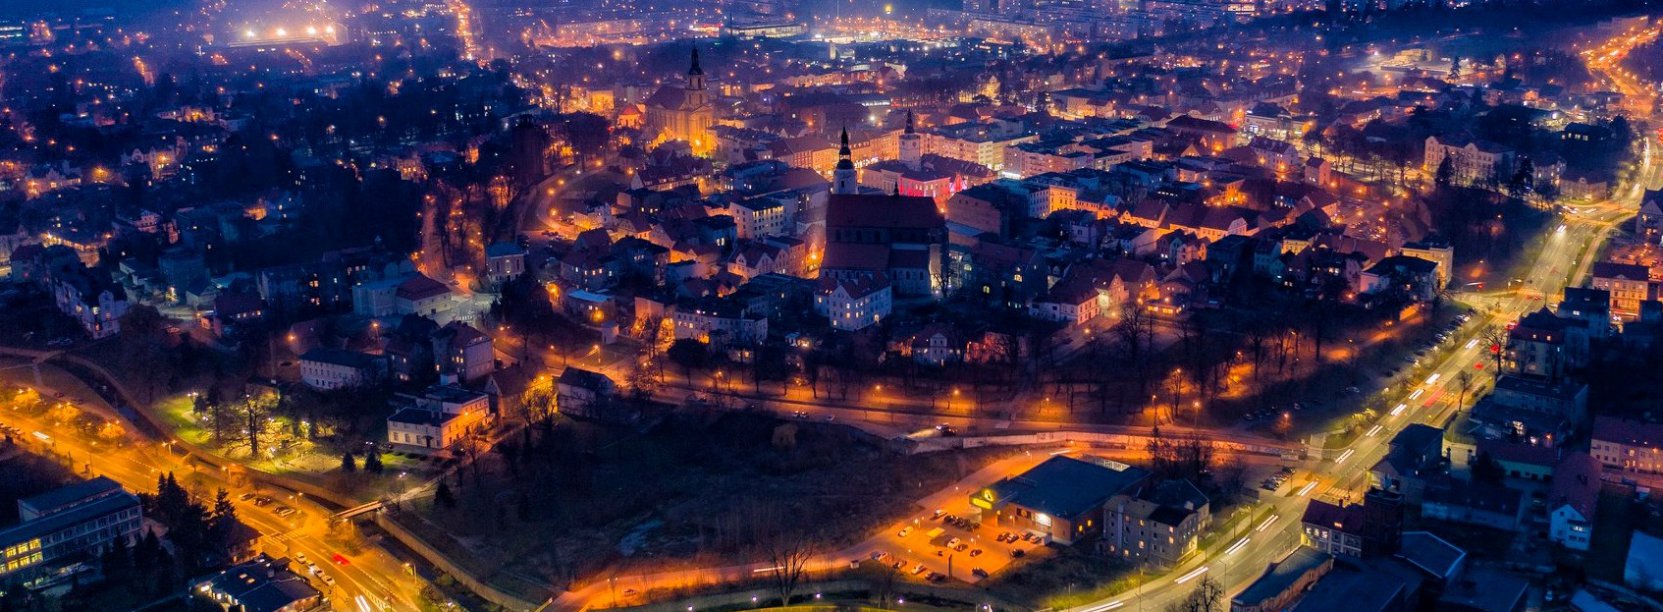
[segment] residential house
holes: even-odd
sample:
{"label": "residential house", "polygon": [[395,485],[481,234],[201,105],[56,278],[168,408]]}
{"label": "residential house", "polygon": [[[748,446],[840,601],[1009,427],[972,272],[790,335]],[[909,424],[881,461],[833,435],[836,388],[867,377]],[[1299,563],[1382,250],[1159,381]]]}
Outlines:
{"label": "residential house", "polygon": [[814,299],[814,309],[817,314],[827,317],[833,329],[844,331],[857,331],[878,323],[890,314],[892,309],[892,292],[886,276],[879,274],[868,277],[859,277],[846,279],[824,278],[820,280]]}
{"label": "residential house", "polygon": [[1509,332],[1508,341],[1503,353],[1503,371],[1549,380],[1560,380],[1571,366],[1567,349],[1568,321],[1560,318],[1544,307],[1521,318]]}
{"label": "residential house", "polygon": [[1623,482],[1633,482],[1652,488],[1663,486],[1663,424],[1639,422],[1608,416],[1598,416],[1593,421],[1590,445],[1590,455],[1603,465],[1607,479]]}
{"label": "residential house", "polygon": [[1302,517],[1302,541],[1306,545],[1339,557],[1357,557],[1395,551],[1400,543],[1404,498],[1399,494],[1379,489],[1372,489],[1366,493],[1362,504],[1340,505],[1317,499],[1309,502]]}
{"label": "residential house", "polygon": [[1550,523],[1549,540],[1573,550],[1586,551],[1590,547],[1597,503],[1601,486],[1601,461],[1588,454],[1573,451],[1562,456],[1554,473],[1547,499],[1547,509]]}
{"label": "residential house", "polygon": [[413,314],[435,319],[447,318],[454,305],[452,301],[450,287],[440,282],[418,273],[399,283],[395,291],[395,314]]}
{"label": "residential house", "polygon": [[1650,281],[1650,271],[1648,267],[1641,265],[1612,262],[1597,262],[1592,266],[1590,288],[1609,291],[1613,314],[1629,321],[1637,317],[1642,302],[1657,299],[1656,285]]}
{"label": "residential house", "polygon": [[1196,551],[1199,537],[1212,523],[1208,498],[1190,482],[1183,480],[1168,480],[1158,484],[1141,486],[1135,493],[1116,495],[1105,506],[1102,547],[1108,555],[1138,562],[1147,562],[1163,567],[1175,567]]}
{"label": "residential house", "polygon": [[451,448],[460,440],[467,436],[484,433],[491,425],[494,418],[489,395],[452,385],[436,385],[427,389],[417,396],[398,396],[394,398],[395,412],[387,419],[388,441],[398,448],[411,449],[420,452],[432,452]]}
{"label": "residential house", "polygon": [[600,373],[575,367],[567,367],[556,381],[556,408],[562,414],[570,417],[606,421],[628,421],[622,418],[624,412],[611,405],[617,394],[617,386],[609,377]]}
{"label": "residential house", "polygon": [[471,382],[481,379],[495,370],[495,357],[492,338],[469,325],[458,322],[452,322],[438,329],[431,337],[433,357],[442,380],[447,377],[462,382]]}
{"label": "residential house", "polygon": [[1429,480],[1444,474],[1447,463],[1443,451],[1443,429],[1416,423],[1406,427],[1390,440],[1386,455],[1370,469],[1371,484],[1379,489],[1403,495],[1407,503],[1418,504]]}
{"label": "residential house", "polygon": [[527,253],[525,248],[517,244],[511,243],[495,243],[485,248],[485,262],[486,268],[485,281],[489,287],[498,287],[522,275],[527,271],[526,260]]}
{"label": "residential house", "polygon": [[217,604],[225,611],[254,612],[303,612],[323,606],[323,594],[302,577],[288,569],[285,560],[271,558],[262,554],[249,561],[238,564],[212,574],[194,585],[192,592]]}
{"label": "residential house", "polygon": [[1464,184],[1491,184],[1507,181],[1512,170],[1515,153],[1512,149],[1493,142],[1468,137],[1464,135],[1448,135],[1444,136],[1429,136],[1425,142],[1423,170],[1429,176],[1434,175],[1445,159],[1450,157],[1455,181]]}
{"label": "residential house", "polygon": [[339,348],[314,348],[301,355],[299,365],[302,382],[313,389],[328,390],[365,385],[374,382],[386,373],[385,359],[379,356]]}

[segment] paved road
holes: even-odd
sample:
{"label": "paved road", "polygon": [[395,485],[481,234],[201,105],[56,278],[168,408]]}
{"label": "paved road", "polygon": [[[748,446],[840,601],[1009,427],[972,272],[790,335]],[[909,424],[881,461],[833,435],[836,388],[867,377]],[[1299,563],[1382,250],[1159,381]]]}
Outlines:
{"label": "paved road", "polygon": [[[331,598],[333,609],[360,612],[369,609],[418,609],[421,583],[406,573],[404,564],[373,544],[364,545],[360,554],[352,555],[329,543],[327,520],[330,511],[311,500],[284,492],[264,492],[301,511],[285,519],[274,514],[277,503],[262,509],[244,501],[237,504],[239,518],[265,538],[260,547],[277,555],[301,552],[322,565],[337,582],[332,588],[318,579],[313,582]],[[132,432],[121,446],[87,439],[72,427],[52,423],[45,415],[36,417],[15,409],[0,412],[0,421],[25,432],[19,442],[39,451],[67,457],[74,469],[83,476],[106,475],[132,491],[153,491],[159,475],[172,471],[185,482],[199,484],[196,493],[210,499],[217,488],[225,488],[235,496],[254,489],[231,482],[230,475],[182,457],[163,444],[142,440]],[[327,563],[338,552],[351,562],[346,567]],[[49,398],[54,390],[42,389]]]}
{"label": "paved road", "polygon": [[[1390,438],[1410,423],[1444,424],[1456,409],[1456,376],[1480,363],[1490,364],[1489,348],[1477,339],[1483,330],[1513,322],[1521,315],[1544,307],[1546,299],[1557,300],[1566,285],[1583,280],[1605,240],[1618,223],[1630,218],[1638,208],[1642,184],[1627,185],[1614,199],[1580,208],[1581,213],[1562,218],[1563,227],[1553,227],[1523,283],[1527,289],[1494,295],[1495,309],[1465,333],[1445,341],[1449,351],[1421,384],[1396,394],[1394,408],[1339,456],[1315,466],[1318,481],[1267,501],[1276,522],[1247,535],[1245,540],[1224,540],[1194,559],[1133,593],[1127,593],[1071,609],[1066,612],[1105,612],[1118,609],[1160,610],[1188,595],[1196,576],[1209,573],[1233,594],[1255,579],[1269,563],[1279,559],[1300,542],[1300,517],[1309,498],[1323,496],[1354,499],[1354,491],[1367,487],[1367,469],[1384,457]],[[1640,176],[1652,180],[1660,169],[1648,140],[1643,145]]]}

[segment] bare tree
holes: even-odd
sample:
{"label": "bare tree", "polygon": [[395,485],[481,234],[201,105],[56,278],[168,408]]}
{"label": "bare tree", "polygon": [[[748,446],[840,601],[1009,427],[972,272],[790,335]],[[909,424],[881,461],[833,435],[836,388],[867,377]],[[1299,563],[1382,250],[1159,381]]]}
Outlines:
{"label": "bare tree", "polygon": [[1167,612],[1222,612],[1227,609],[1224,599],[1224,591],[1221,585],[1209,576],[1204,576],[1197,582],[1196,586],[1185,599],[1167,606]]}
{"label": "bare tree", "polygon": [[245,396],[242,409],[244,420],[243,432],[250,449],[251,457],[258,458],[260,451],[260,439],[264,435],[269,418],[279,400],[278,396],[274,393],[259,393]]}
{"label": "bare tree", "polygon": [[1502,327],[1490,327],[1483,331],[1479,337],[1481,343],[1485,345],[1485,349],[1491,352],[1493,360],[1493,367],[1492,376],[1499,377],[1502,373],[1502,353],[1509,339],[1509,331]]}
{"label": "bare tree", "polygon": [[781,605],[788,605],[800,581],[805,577],[808,563],[814,555],[814,548],[808,536],[798,533],[788,533],[777,533],[767,544],[766,553],[770,565],[768,573],[781,600]]}
{"label": "bare tree", "polygon": [[1470,371],[1463,369],[1455,376],[1455,380],[1458,391],[1458,400],[1455,409],[1460,410],[1465,408],[1465,401],[1468,394],[1472,389],[1474,385],[1474,377]]}

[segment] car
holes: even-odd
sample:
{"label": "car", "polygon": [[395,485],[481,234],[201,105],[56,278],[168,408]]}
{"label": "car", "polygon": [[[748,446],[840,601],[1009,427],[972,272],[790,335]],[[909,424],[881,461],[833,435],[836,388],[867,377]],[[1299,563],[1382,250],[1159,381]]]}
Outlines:
{"label": "car", "polygon": [[1023,558],[1025,555],[1025,551],[1021,549],[1017,549],[1010,551],[1010,556],[1013,558]]}
{"label": "car", "polygon": [[945,545],[946,548],[956,548],[961,542],[960,538],[954,537],[949,539]]}
{"label": "car", "polygon": [[267,496],[259,495],[254,497],[253,501],[254,505],[262,507],[270,504],[274,502],[274,500]]}
{"label": "car", "polygon": [[989,575],[987,571],[981,568],[974,568],[971,573],[974,577],[985,579],[989,577]]}
{"label": "car", "polygon": [[245,492],[238,496],[238,500],[246,502],[254,498],[256,494],[252,492]]}
{"label": "car", "polygon": [[881,560],[889,555],[889,553],[882,551],[874,551],[870,554],[870,558],[875,561]]}
{"label": "car", "polygon": [[939,508],[934,511],[932,518],[940,518],[944,515],[945,511]]}
{"label": "car", "polygon": [[321,570],[316,564],[311,562],[307,562],[306,565],[308,573],[314,575],[321,575]]}
{"label": "car", "polygon": [[901,570],[905,565],[905,560],[897,560],[890,566],[896,570]]}
{"label": "car", "polygon": [[972,549],[969,554],[970,557],[975,557],[979,556],[983,553],[982,549]]}
{"label": "car", "polygon": [[834,421],[835,417],[835,416],[831,414],[827,414],[824,418],[825,421],[830,422]]}
{"label": "car", "polygon": [[897,536],[903,538],[907,537],[909,535],[913,532],[913,528],[910,526],[908,526],[903,528],[898,532]]}
{"label": "car", "polygon": [[326,584],[330,586],[335,586],[336,582],[330,575],[326,574],[320,574],[321,580]]}
{"label": "car", "polygon": [[294,559],[301,564],[310,565],[310,561],[304,552],[297,551],[295,555],[294,554]]}
{"label": "car", "polygon": [[968,544],[962,543],[962,542],[957,545],[951,548],[959,552],[965,552],[968,548]]}
{"label": "car", "polygon": [[339,553],[335,553],[331,556],[331,560],[338,565],[345,566],[350,565],[350,561],[345,557]]}
{"label": "car", "polygon": [[927,577],[927,581],[934,583],[939,583],[945,581],[945,576],[939,573],[932,573]]}
{"label": "car", "polygon": [[923,563],[917,563],[911,571],[912,574],[917,575],[923,573],[926,569]]}
{"label": "car", "polygon": [[793,417],[799,420],[806,420],[808,417],[806,412],[801,410],[792,412]]}
{"label": "car", "polygon": [[274,513],[281,517],[287,517],[297,512],[294,508],[284,505],[280,505],[274,509]]}

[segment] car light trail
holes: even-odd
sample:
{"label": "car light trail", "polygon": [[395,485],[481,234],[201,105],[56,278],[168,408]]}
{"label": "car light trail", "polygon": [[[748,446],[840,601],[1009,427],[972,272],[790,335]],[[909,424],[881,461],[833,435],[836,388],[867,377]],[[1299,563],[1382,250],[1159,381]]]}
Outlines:
{"label": "car light trail", "polygon": [[1417,389],[1409,395],[1407,399],[1413,400],[1418,398],[1422,396],[1424,392],[1424,389]]}
{"label": "car light trail", "polygon": [[1231,545],[1223,554],[1227,556],[1233,554],[1242,548],[1250,541],[1250,537],[1244,537]]}
{"label": "car light trail", "polygon": [[1351,457],[1354,453],[1354,449],[1348,449],[1335,459],[1334,464],[1340,464],[1344,462]]}
{"label": "car light trail", "polygon": [[1203,566],[1184,575],[1175,580],[1175,584],[1183,584],[1205,573],[1209,570],[1209,566]]}
{"label": "car light trail", "polygon": [[1125,605],[1123,601],[1117,600],[1093,607],[1085,608],[1078,612],[1104,612],[1117,609],[1122,607]]}
{"label": "car light trail", "polygon": [[1436,383],[1441,377],[1441,374],[1435,373],[1426,378],[1425,384],[1429,386]]}
{"label": "car light trail", "polygon": [[1318,485],[1317,481],[1312,481],[1301,488],[1297,493],[1297,497],[1305,497]]}
{"label": "car light trail", "polygon": [[50,436],[44,433],[39,431],[32,432],[32,436],[44,442],[48,442],[52,439]]}
{"label": "car light trail", "polygon": [[783,566],[772,566],[774,567],[759,568],[753,570],[753,574],[758,574],[775,571],[783,569]]}
{"label": "car light trail", "polygon": [[1383,426],[1379,425],[1375,425],[1364,434],[1368,437],[1374,437],[1383,430]]}
{"label": "car light trail", "polygon": [[1396,416],[1402,413],[1405,409],[1407,405],[1405,404],[1398,404],[1390,413],[1391,416]]}
{"label": "car light trail", "polygon": [[1479,340],[1476,337],[1468,341],[1464,346],[1464,350],[1465,349],[1469,350],[1473,348],[1477,345]]}
{"label": "car light trail", "polygon": [[1263,521],[1255,530],[1255,532],[1263,532],[1279,519],[1279,515],[1272,515]]}

